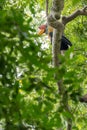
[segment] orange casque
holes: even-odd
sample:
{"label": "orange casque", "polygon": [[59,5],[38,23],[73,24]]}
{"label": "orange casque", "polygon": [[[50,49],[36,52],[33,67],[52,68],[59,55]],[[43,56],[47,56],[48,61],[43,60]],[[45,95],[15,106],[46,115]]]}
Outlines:
{"label": "orange casque", "polygon": [[[42,25],[38,28],[41,30],[37,33],[40,35],[41,35],[46,31],[47,25]],[[53,27],[49,26],[48,25],[48,30],[47,34],[49,35],[50,32],[53,32]]]}

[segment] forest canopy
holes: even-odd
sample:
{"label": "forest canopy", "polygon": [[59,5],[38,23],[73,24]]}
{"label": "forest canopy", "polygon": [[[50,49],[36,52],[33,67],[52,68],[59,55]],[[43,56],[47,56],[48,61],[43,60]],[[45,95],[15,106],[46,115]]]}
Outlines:
{"label": "forest canopy", "polygon": [[[54,21],[49,22],[49,17],[53,10],[58,12],[60,8],[60,3],[59,0],[0,0],[0,93],[0,129],[3,130],[87,130],[87,104],[86,106],[87,97],[83,95],[87,94],[87,15],[80,15],[65,25],[63,29],[55,27],[56,24],[53,24]],[[62,0],[64,3],[62,10],[59,12],[60,18],[56,21],[60,24],[62,23],[62,18],[68,17],[72,14],[77,10],[84,11],[83,9],[85,8],[85,14],[87,10],[87,0]],[[67,51],[64,51],[64,55],[60,55],[60,48],[57,52],[58,63],[56,66],[54,63],[53,56],[53,46],[59,41],[55,42],[55,37],[58,32],[58,38],[61,38],[61,30],[67,38],[71,41],[72,45]],[[45,33],[42,35],[38,35],[39,30],[39,26],[43,25],[47,23],[53,27],[53,42],[51,45],[49,36]],[[53,7],[56,2],[59,2],[56,6],[59,7],[58,10],[54,9]],[[83,100],[85,97],[85,103]],[[57,30],[60,29],[60,31]]]}

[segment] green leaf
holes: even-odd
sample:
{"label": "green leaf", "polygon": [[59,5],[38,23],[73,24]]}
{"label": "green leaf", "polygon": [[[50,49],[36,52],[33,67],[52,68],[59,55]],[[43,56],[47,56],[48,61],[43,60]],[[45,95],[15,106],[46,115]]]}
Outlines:
{"label": "green leaf", "polygon": [[75,5],[79,3],[81,1],[79,0],[72,0],[72,4]]}

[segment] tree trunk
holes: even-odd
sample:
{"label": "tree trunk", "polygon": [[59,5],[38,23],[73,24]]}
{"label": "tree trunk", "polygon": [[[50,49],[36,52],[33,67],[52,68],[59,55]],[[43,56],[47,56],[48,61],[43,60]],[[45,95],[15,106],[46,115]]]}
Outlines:
{"label": "tree trunk", "polygon": [[[52,26],[54,28],[53,33],[52,49],[53,65],[55,68],[60,66],[59,62],[60,63],[59,59],[60,51],[61,40],[64,30],[64,26],[63,22],[59,20],[61,16],[61,11],[63,10],[64,4],[64,0],[53,0],[53,2],[51,12],[48,17],[48,25]],[[68,100],[66,97],[66,103],[64,98],[65,94],[65,86],[64,88],[62,79],[60,80],[58,80],[58,76],[61,76],[59,75],[58,74],[56,71],[55,76],[56,80],[57,78],[58,91],[62,98],[62,104],[64,104],[63,107],[64,105],[64,109],[69,112],[71,111],[68,109],[66,110],[66,108],[69,108],[68,104]],[[72,119],[67,119],[67,130],[72,130]],[[62,130],[62,129],[63,128],[59,129]]]}

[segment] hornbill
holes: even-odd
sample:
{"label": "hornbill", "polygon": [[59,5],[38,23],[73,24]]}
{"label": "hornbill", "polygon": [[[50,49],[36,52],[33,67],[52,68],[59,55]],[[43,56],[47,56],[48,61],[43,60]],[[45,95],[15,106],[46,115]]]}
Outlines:
{"label": "hornbill", "polygon": [[[39,32],[38,34],[41,35],[44,33],[49,34],[47,35],[51,38],[50,39],[52,45],[53,32],[53,28],[51,26],[47,26],[46,24],[44,25],[39,26],[40,31]],[[72,43],[63,35],[61,40],[61,44],[60,49],[61,51],[66,50],[71,46],[72,46]]]}

